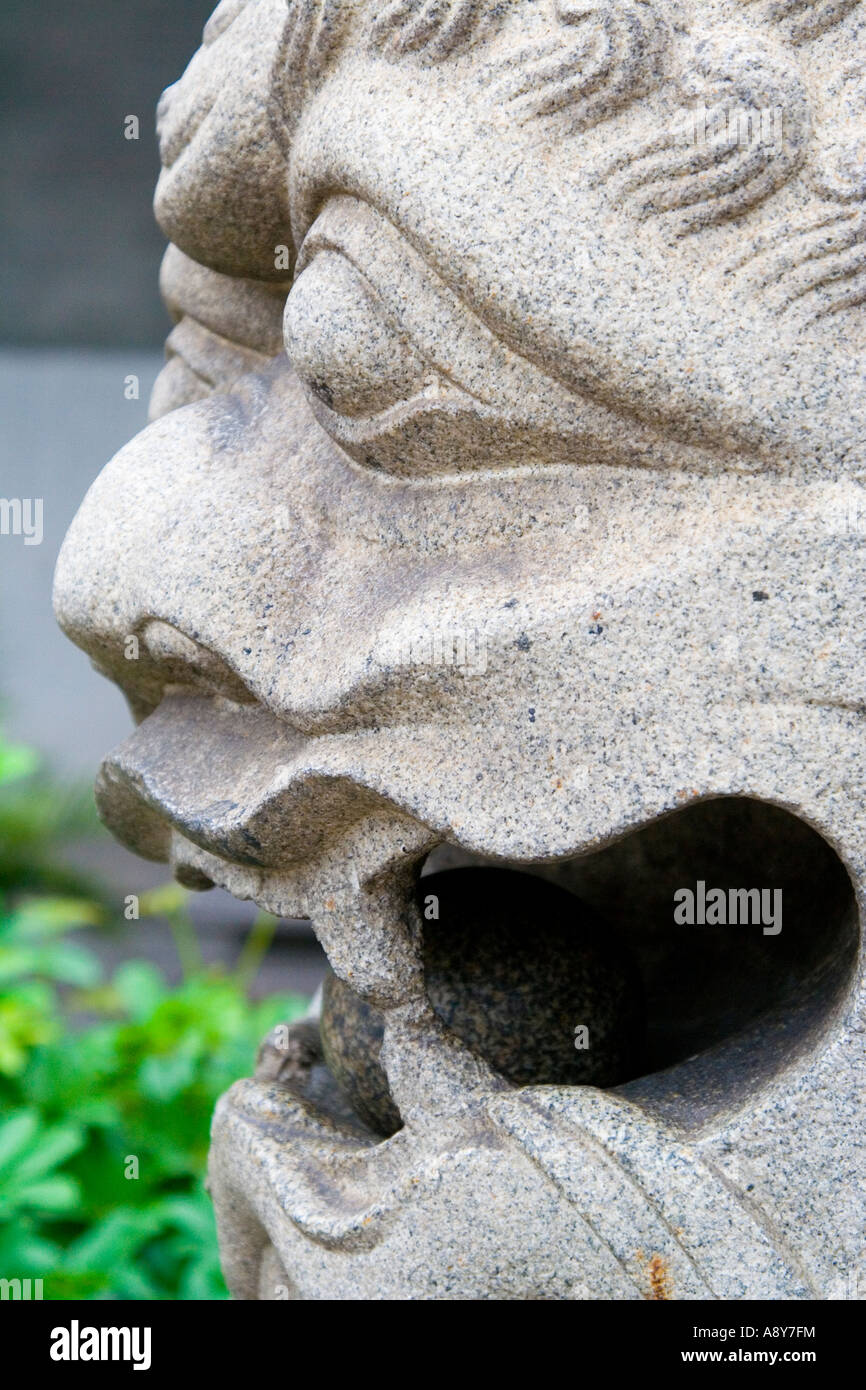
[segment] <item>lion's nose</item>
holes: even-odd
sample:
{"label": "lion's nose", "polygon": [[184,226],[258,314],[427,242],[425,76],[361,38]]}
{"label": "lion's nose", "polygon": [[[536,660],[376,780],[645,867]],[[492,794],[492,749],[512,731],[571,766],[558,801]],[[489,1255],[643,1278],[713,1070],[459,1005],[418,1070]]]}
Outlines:
{"label": "lion's nose", "polygon": [[221,696],[239,704],[255,704],[255,698],[241,679],[221,656],[172,625],[159,619],[151,619],[141,628],[140,645],[153,666],[162,686]]}
{"label": "lion's nose", "polygon": [[[306,705],[309,663],[324,651],[325,629],[312,623],[324,585],[334,584],[333,546],[322,522],[325,506],[333,506],[328,466],[335,456],[330,442],[315,426],[300,387],[285,358],[277,358],[263,372],[246,375],[227,394],[219,392],[158,419],[119,452],[94,482],[69,530],[57,562],[54,597],[58,621],[69,637],[89,655],[98,669],[125,691],[137,716],[149,714],[169,691],[227,700],[238,706],[256,701],[287,710]],[[273,460],[287,439],[298,441],[275,472]]]}
{"label": "lion's nose", "polygon": [[[254,549],[281,547],[279,571],[261,566],[265,586],[292,574],[296,535],[290,507],[278,530],[264,480],[247,458],[242,470],[237,460],[269,429],[262,416],[270,403],[280,423],[282,377],[271,385],[253,375],[230,396],[216,396],[168,415],[147,428],[109,463],[92,485],[67,535],[56,565],[54,597],[58,621],[74,642],[85,650],[99,670],[125,690],[137,714],[156,707],[167,687],[182,688],[245,702],[252,698],[237,671],[250,661],[266,604],[275,600],[253,590],[245,564]],[[223,612],[234,611],[237,622],[227,631]]]}

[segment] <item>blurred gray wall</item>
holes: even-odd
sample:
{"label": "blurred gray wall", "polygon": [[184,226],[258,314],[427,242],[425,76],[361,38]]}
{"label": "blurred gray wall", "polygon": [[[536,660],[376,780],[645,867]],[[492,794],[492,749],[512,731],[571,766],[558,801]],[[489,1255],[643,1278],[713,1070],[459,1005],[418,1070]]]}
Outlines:
{"label": "blurred gray wall", "polygon": [[[153,220],[150,203],[158,169],[154,124],[155,104],[162,89],[178,77],[198,45],[203,25],[216,0],[2,0],[0,15],[0,343],[159,346],[168,324],[156,290],[156,277],[164,242]],[[131,113],[140,117],[140,140],[124,139],[124,118]]]}
{"label": "blurred gray wall", "polygon": [[[147,398],[162,361],[162,343],[170,325],[158,295],[157,274],[165,242],[152,218],[151,201],[158,168],[153,112],[161,90],[178,77],[196,48],[213,0],[1,0],[0,22],[0,497],[42,499],[45,535],[40,545],[26,545],[19,535],[0,535],[0,725],[6,734],[34,745],[55,772],[91,781],[104,753],[129,734],[132,724],[122,697],[58,631],[51,609],[52,574],[61,539],[89,485],[110,457],[145,424]],[[285,987],[312,994],[324,974],[324,958],[306,926],[283,923],[257,982],[257,993]],[[193,899],[205,959],[232,962],[255,909],[216,890]],[[174,980],[179,970],[168,928],[149,921],[146,933],[130,927],[95,943],[109,966],[133,954],[157,961]],[[88,848],[95,868],[123,895],[166,880],[165,866],[147,865],[107,838]],[[139,116],[140,140],[124,140],[124,117]],[[131,374],[139,377],[139,396],[129,400],[124,385]]]}
{"label": "blurred gray wall", "polygon": [[[89,485],[110,457],[145,424],[148,393],[161,364],[163,339],[170,325],[158,293],[157,276],[165,241],[153,219],[151,203],[158,166],[153,114],[160,91],[178,77],[196,49],[212,0],[2,0],[0,16],[0,497],[43,499],[45,534],[40,546],[25,546],[20,537],[0,535],[0,719],[9,734],[35,743],[58,770],[92,776],[100,756],[129,731],[130,720],[119,693],[91,671],[85,658],[62,637],[53,620],[50,597],[54,561],[62,536]],[[140,140],[124,139],[124,118],[132,113],[140,117]],[[127,401],[123,384],[130,373],[140,377],[139,399]]]}

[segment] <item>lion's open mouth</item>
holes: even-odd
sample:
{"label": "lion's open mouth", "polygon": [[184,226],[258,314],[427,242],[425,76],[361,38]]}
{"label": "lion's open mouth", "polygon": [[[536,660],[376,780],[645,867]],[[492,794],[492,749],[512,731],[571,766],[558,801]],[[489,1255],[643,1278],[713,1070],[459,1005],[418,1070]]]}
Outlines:
{"label": "lion's open mouth", "polygon": [[[734,1151],[720,1172],[713,1139],[827,1036],[851,984],[858,938],[856,906],[847,872],[827,842],[797,817],[765,802],[729,797],[704,801],[640,829],[594,856],[544,865],[502,867],[441,845],[427,855],[407,836],[397,853],[414,859],[413,871],[372,874],[361,909],[349,890],[319,902],[312,914],[339,972],[326,986],[321,1019],[275,1030],[262,1046],[256,1080],[239,1083],[220,1104],[215,1119],[212,1181],[225,1244],[231,1252],[236,1231],[250,1231],[263,1255],[255,1267],[230,1271],[244,1297],[295,1297],[290,1269],[310,1250],[384,1260],[393,1234],[420,1208],[451,1201],[455,1183],[495,1207],[504,1173],[515,1174],[515,1237],[525,1242],[528,1204],[545,1213],[553,1189],[557,1222],[575,1221],[574,1241],[588,1240],[593,1259],[618,1261],[611,1275],[622,1297],[743,1297],[743,1275],[731,1253],[744,1248],[774,1297],[807,1296],[808,1277],[772,1250],[747,1172],[741,1177]],[[695,877],[727,900],[744,885],[780,884],[785,921],[675,922],[674,899]],[[242,1199],[236,1169],[263,1174],[280,1194],[279,1220],[264,1203],[251,1210]],[[561,1276],[572,1290],[586,1277],[588,1250],[578,1243],[574,1269]],[[720,1213],[720,1244],[707,1245],[700,1212]],[[378,836],[371,831],[356,838],[359,865]],[[413,901],[423,922],[420,934],[405,933]],[[317,889],[353,878],[325,873]],[[657,1270],[663,1270],[665,1294],[653,1292]],[[588,1031],[588,1052],[578,1053],[581,1029]]]}
{"label": "lion's open mouth", "polygon": [[[844,864],[817,831],[778,806],[740,796],[706,797],[658,820],[645,817],[597,853],[526,862],[473,853],[389,797],[372,776],[334,760],[344,740],[309,739],[256,705],[242,707],[222,698],[171,694],[103,767],[98,792],[102,813],[114,832],[136,848],[172,861],[179,878],[198,887],[214,882],[285,915],[310,916],[345,984],[333,983],[324,1025],[325,1055],[357,1117],[380,1133],[392,1132],[401,1121],[383,1069],[371,1078],[384,1026],[374,1007],[425,993],[440,1021],[492,1071],[514,1085],[590,1085],[620,1088],[623,1094],[690,1131],[738,1105],[821,1036],[850,983],[858,936],[854,894]],[[406,925],[413,901],[424,943]]]}
{"label": "lion's open mouth", "polygon": [[[742,797],[704,801],[643,828],[594,856],[510,870],[444,845],[427,858],[417,888],[419,905],[435,904],[436,917],[424,925],[426,987],[437,1014],[515,1084],[550,1085],[589,1084],[617,1091],[691,1132],[726,1110],[735,1109],[818,1040],[845,994],[855,962],[858,936],[856,907],[850,880],[835,852],[816,832],[786,811]],[[326,987],[323,1020],[324,1055],[356,1114],[380,1134],[399,1127],[383,1073],[374,1066],[381,1039],[381,1020],[334,977]],[[685,890],[697,899],[693,914],[675,911]],[[763,884],[773,883],[773,919]]]}

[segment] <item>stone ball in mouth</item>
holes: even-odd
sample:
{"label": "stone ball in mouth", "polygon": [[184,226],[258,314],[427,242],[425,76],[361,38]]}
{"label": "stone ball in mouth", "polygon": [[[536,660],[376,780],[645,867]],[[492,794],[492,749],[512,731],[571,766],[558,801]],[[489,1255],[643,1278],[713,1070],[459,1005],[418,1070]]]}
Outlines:
{"label": "stone ball in mouth", "polygon": [[[645,1009],[637,969],[615,935],[577,896],[538,877],[506,869],[473,867],[447,870],[421,877],[416,892],[424,926],[423,951],[426,992],[437,1015],[475,1054],[481,1056],[514,1085],[548,1084],[614,1086],[640,1073],[645,1031]],[[362,1120],[379,1133],[392,1134],[402,1125],[379,1056],[384,1030],[384,1018],[333,973],[324,988],[321,1030],[324,1056],[346,1099]]]}

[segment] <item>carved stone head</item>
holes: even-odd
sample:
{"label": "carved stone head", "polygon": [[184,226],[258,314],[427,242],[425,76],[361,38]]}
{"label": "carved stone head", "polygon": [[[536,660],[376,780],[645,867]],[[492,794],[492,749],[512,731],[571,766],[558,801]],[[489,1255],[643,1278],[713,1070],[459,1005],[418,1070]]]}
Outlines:
{"label": "carved stone head", "polygon": [[[381,1063],[399,1129],[387,1139],[342,1107],[309,1027],[265,1048],[259,1077],[230,1091],[215,1118],[212,1178],[227,1277],[238,1296],[599,1297],[834,1297],[851,1288],[863,1259],[863,1015],[859,923],[866,881],[864,536],[866,532],[866,9],[855,0],[222,0],[186,73],[161,99],[157,216],[169,239],[161,287],[175,322],[147,428],[103,470],[74,521],[58,563],[56,601],[61,625],[128,697],[138,728],[102,765],[100,811],[118,837],[195,887],[216,883],[284,915],[310,916],[339,982],[380,1019]],[[451,863],[516,869],[579,895],[616,938],[645,1001],[647,1050],[615,1084],[563,1084],[555,1074],[518,1086],[432,1006],[418,874]],[[674,913],[717,887],[724,893],[781,893],[779,913],[740,922]]]}

